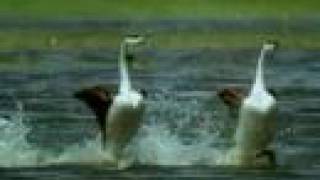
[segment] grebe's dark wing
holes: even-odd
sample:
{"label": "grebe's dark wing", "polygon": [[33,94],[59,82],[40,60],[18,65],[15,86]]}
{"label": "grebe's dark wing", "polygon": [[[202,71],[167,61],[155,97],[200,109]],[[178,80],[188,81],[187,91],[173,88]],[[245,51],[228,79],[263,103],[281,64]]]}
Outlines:
{"label": "grebe's dark wing", "polygon": [[86,88],[78,91],[74,93],[74,97],[82,101],[95,113],[96,119],[101,131],[101,140],[103,148],[105,148],[106,138],[106,117],[110,107],[112,103],[113,97],[111,92],[105,88],[101,86],[93,86],[95,87]]}

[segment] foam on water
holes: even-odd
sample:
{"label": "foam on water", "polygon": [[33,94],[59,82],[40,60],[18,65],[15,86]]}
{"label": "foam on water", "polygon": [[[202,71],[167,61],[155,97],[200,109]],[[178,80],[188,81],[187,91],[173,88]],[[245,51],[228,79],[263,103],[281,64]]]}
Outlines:
{"label": "foam on water", "polygon": [[[217,102],[211,102],[212,107],[207,107],[206,100],[192,99],[182,99],[171,94],[160,93],[155,95],[148,100],[144,123],[140,129],[138,135],[128,147],[128,151],[135,154],[136,163],[140,164],[155,165],[205,165],[231,164],[226,157],[228,151],[225,143],[231,139],[223,137],[224,128],[228,122],[228,118],[217,110],[212,104]],[[65,148],[65,150],[55,161],[55,163],[107,163],[111,158],[107,151],[100,151],[101,147],[99,137],[89,141],[84,145],[76,145]]]}
{"label": "foam on water", "polygon": [[[231,164],[226,155],[229,148],[226,144],[231,140],[223,136],[228,121],[227,116],[223,115],[219,111],[215,106],[218,102],[210,102],[206,99],[190,98],[184,99],[171,94],[159,93],[148,99],[144,123],[140,129],[137,136],[128,147],[127,151],[134,155],[136,164],[159,165],[210,165]],[[55,155],[39,148],[30,145],[25,137],[29,132],[30,128],[26,126],[24,122],[27,121],[27,117],[23,115],[23,109],[21,108],[9,119],[0,118],[0,148],[0,166],[32,166],[69,163],[76,164],[101,164],[99,163],[107,164],[113,159],[107,151],[101,151],[100,137],[89,140],[82,144],[71,145],[64,148],[63,152]]]}
{"label": "foam on water", "polygon": [[0,166],[10,167],[15,166],[26,166],[31,165],[38,161],[39,151],[27,143],[26,137],[30,129],[25,124],[26,119],[23,112],[23,105],[19,102],[17,104],[18,109],[15,113],[8,117],[4,118],[0,118]]}
{"label": "foam on water", "polygon": [[[223,122],[218,120],[217,119],[217,114],[214,108],[204,108],[200,101],[196,99],[180,99],[176,97],[159,95],[156,95],[152,102],[149,102],[149,108],[146,113],[146,122],[141,129],[138,144],[138,159],[143,164],[168,165],[181,165],[202,164],[206,164],[210,161],[215,160],[220,151],[212,147],[214,143],[219,140],[220,127],[223,126]],[[209,153],[211,157],[207,157]]]}

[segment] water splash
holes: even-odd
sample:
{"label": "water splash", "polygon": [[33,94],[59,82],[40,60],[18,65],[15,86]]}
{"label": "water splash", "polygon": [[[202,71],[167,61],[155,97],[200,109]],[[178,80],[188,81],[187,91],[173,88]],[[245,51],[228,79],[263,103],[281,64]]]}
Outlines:
{"label": "water splash", "polygon": [[146,122],[141,129],[137,148],[139,162],[143,164],[166,165],[177,165],[216,164],[220,162],[224,152],[224,148],[228,140],[222,136],[226,121],[221,120],[225,117],[216,110],[218,109],[210,105],[214,103],[220,104],[217,102],[210,102],[208,107],[208,100],[194,99],[179,99],[179,97],[160,94],[156,94],[152,102],[149,102],[149,108],[146,114]]}
{"label": "water splash", "polygon": [[32,128],[29,124],[29,120],[24,111],[22,102],[17,102],[17,110],[8,117],[0,117],[0,167],[10,167],[33,166],[39,166],[54,165],[64,163],[90,163],[94,164],[95,163],[104,162],[110,158],[105,152],[101,151],[101,145],[98,137],[94,140],[89,140],[83,145],[74,145],[63,148],[65,149],[62,153],[58,154],[33,145],[29,142],[27,138]]}
{"label": "water splash", "polygon": [[0,118],[0,157],[1,161],[0,162],[0,166],[10,167],[15,166],[26,166],[31,165],[39,161],[39,151],[27,143],[26,137],[30,129],[25,125],[24,121],[26,121],[26,117],[24,116],[23,105],[21,102],[17,102],[17,111],[10,116],[5,118],[3,117]]}
{"label": "water splash", "polygon": [[[231,161],[227,154],[230,148],[230,139],[227,135],[226,130],[229,129],[230,121],[221,108],[222,107],[216,99],[210,97],[202,98],[182,98],[176,95],[163,92],[157,93],[148,98],[147,110],[145,114],[145,120],[137,136],[132,143],[128,146],[127,151],[134,155],[134,160],[136,164],[157,165],[221,165],[230,164]],[[54,154],[29,144],[26,138],[31,129],[24,123],[29,120],[24,114],[21,102],[18,109],[9,119],[1,118],[0,121],[0,159],[1,157],[0,166],[33,166],[57,164],[107,164],[113,160],[108,151],[101,151],[100,137],[86,141],[85,143],[66,146],[63,151],[58,154]]]}

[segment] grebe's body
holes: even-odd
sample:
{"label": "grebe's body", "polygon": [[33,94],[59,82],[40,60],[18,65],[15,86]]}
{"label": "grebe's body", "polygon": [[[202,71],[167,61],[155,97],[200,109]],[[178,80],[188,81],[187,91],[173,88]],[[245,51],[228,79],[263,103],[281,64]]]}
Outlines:
{"label": "grebe's body", "polygon": [[103,148],[111,154],[113,163],[120,169],[125,168],[131,165],[132,161],[125,156],[124,151],[127,145],[132,139],[136,133],[142,121],[144,110],[144,101],[143,99],[144,91],[140,92],[134,90],[131,86],[127,64],[127,57],[132,57],[127,54],[128,49],[143,42],[143,38],[139,36],[128,36],[121,43],[119,60],[120,78],[120,83],[117,95],[113,96],[107,91],[105,89],[98,87],[88,89],[76,94],[76,97],[85,101],[96,114],[97,120],[101,126],[102,142]]}
{"label": "grebe's body", "polygon": [[[143,42],[143,37],[126,37],[121,44],[120,51],[119,62],[120,72],[120,76],[121,80],[119,88],[118,93],[114,98],[108,113],[107,118],[107,122],[106,135],[108,138],[107,142],[112,155],[116,163],[120,162],[125,147],[133,137],[136,133],[141,123],[144,110],[144,106],[143,95],[133,89],[132,89],[129,77],[126,56],[127,58],[127,52],[130,47],[137,45]],[[122,167],[130,166],[124,160],[125,164],[117,165]]]}
{"label": "grebe's body", "polygon": [[140,126],[143,117],[144,107],[143,96],[139,93],[135,91],[131,91],[126,94],[120,94],[114,97],[113,105],[111,106],[107,117],[108,123],[106,131],[106,135],[108,139],[107,144],[113,155],[116,161],[117,161],[123,156],[122,152],[125,147],[136,133]]}
{"label": "grebe's body", "polygon": [[[236,150],[238,153],[239,163],[246,165],[246,164],[250,165],[255,164],[257,159],[261,156],[273,139],[275,135],[276,131],[276,100],[269,94],[264,92],[260,92],[260,94],[250,95],[243,102],[240,109],[239,120],[237,129],[235,134]],[[274,157],[270,157],[270,161],[274,161]]]}
{"label": "grebe's body", "polygon": [[275,44],[264,44],[262,49],[257,68],[255,81],[250,91],[248,96],[244,99],[240,107],[239,114],[239,120],[234,139],[235,139],[235,151],[237,155],[237,162],[241,165],[258,165],[263,156],[267,156],[267,163],[271,164],[275,163],[273,151],[267,149],[273,139],[275,135],[276,131],[276,111],[277,107],[275,98],[268,91],[265,87],[264,83],[263,74],[263,62],[266,52],[273,51]]}

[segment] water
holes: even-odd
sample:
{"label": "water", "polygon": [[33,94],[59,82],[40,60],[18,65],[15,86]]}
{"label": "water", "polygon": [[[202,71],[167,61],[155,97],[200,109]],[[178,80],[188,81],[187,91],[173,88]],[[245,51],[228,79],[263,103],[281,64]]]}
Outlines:
{"label": "water", "polygon": [[225,156],[232,145],[231,137],[235,126],[235,120],[229,117],[226,109],[216,97],[216,91],[226,86],[235,85],[248,89],[253,77],[259,49],[154,49],[150,48],[139,52],[140,59],[133,64],[134,71],[132,75],[135,87],[139,88],[144,87],[149,93],[147,100],[148,105],[143,124],[136,138],[130,146],[137,154],[137,165],[129,170],[118,172],[107,167],[103,161],[108,158],[100,149],[100,141],[93,115],[83,104],[72,98],[72,93],[83,87],[100,84],[112,87],[118,83],[117,61],[117,49],[83,50],[55,50],[49,51],[33,50],[0,52],[0,57],[9,57],[17,60],[15,64],[1,62],[0,91],[0,105],[1,109],[0,128],[0,160],[2,178],[33,178],[44,177],[48,179],[97,179],[101,178],[142,179],[152,178],[159,179],[192,177],[197,179],[226,178],[246,179],[256,177],[263,179],[284,178],[317,179],[320,161],[319,150],[319,89],[319,65],[320,53],[315,50],[286,49],[278,51],[273,60],[266,60],[265,67],[268,87],[274,88],[279,95],[279,121],[278,134],[274,144],[277,154],[279,167],[272,169],[245,169],[232,166]]}

